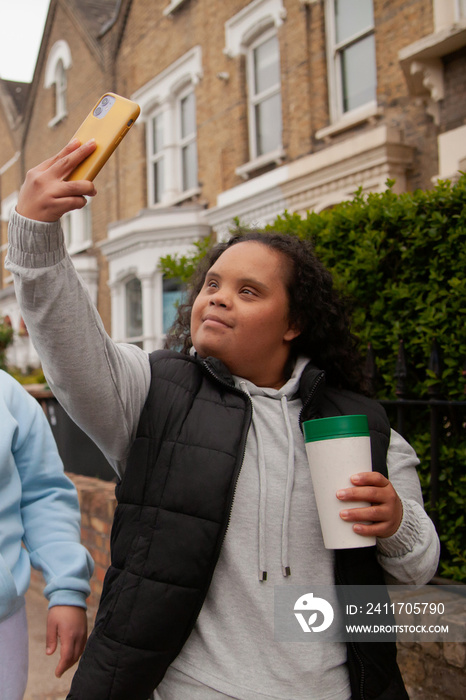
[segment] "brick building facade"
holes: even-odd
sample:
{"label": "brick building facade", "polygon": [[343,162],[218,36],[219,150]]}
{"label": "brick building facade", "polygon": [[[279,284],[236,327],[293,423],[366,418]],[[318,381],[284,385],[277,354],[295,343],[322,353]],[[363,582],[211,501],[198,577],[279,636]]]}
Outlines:
{"label": "brick building facade", "polygon": [[[109,332],[115,339],[136,342],[149,351],[161,345],[179,291],[176,282],[164,280],[157,266],[161,255],[185,251],[193,242],[212,231],[225,236],[235,217],[261,226],[285,211],[320,211],[352,196],[356,189],[382,191],[388,178],[396,180],[395,192],[431,187],[436,178],[455,177],[466,155],[465,130],[466,1],[458,0],[181,0],[51,0],[33,81],[29,86],[0,80],[0,181],[2,261],[7,241],[7,220],[26,170],[57,151],[70,137],[103,92],[111,90],[136,100],[141,106],[141,117],[96,180],[98,195],[83,211],[73,213],[63,221],[68,248],[89,289]],[[9,276],[1,271],[0,316],[8,316],[15,328],[19,328],[20,316]],[[26,338],[17,337],[11,352],[11,363],[23,366],[38,361]]]}

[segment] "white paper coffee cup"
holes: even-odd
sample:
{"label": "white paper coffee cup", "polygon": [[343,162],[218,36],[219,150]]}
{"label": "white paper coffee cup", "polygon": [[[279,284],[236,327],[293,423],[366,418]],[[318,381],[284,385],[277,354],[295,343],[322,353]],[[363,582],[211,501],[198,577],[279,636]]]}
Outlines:
{"label": "white paper coffee cup", "polygon": [[325,547],[329,549],[337,549],[363,547],[376,545],[376,538],[372,536],[363,536],[353,531],[354,522],[343,521],[339,514],[344,509],[370,506],[369,502],[342,502],[335,496],[338,490],[354,486],[349,477],[359,472],[372,471],[370,440],[367,418],[364,414],[316,419],[304,422],[303,426],[307,453],[311,475]]}

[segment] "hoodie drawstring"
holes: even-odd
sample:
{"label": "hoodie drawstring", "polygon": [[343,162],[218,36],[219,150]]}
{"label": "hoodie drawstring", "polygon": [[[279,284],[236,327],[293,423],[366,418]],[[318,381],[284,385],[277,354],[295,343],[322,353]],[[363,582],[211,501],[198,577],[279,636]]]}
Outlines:
{"label": "hoodie drawstring", "polygon": [[287,431],[288,439],[288,453],[287,476],[285,495],[284,509],[282,525],[282,541],[281,546],[282,574],[286,577],[291,575],[288,557],[289,529],[289,523],[292,492],[294,484],[295,467],[294,450],[294,439],[288,410],[287,397],[282,395],[281,401],[281,405]]}
{"label": "hoodie drawstring", "polygon": [[[254,406],[253,405],[252,420],[252,424],[256,438],[258,454],[259,486],[259,498],[258,529],[259,549],[258,556],[259,576],[259,581],[267,581],[266,556],[266,536],[265,532],[266,520],[266,497],[267,493],[266,480],[266,471],[263,442],[261,434],[255,418]],[[240,385],[243,390],[252,399],[250,392],[245,382],[241,380]]]}
{"label": "hoodie drawstring", "polygon": [[[281,543],[281,562],[282,572],[285,577],[290,576],[291,572],[288,559],[289,525],[292,492],[294,484],[295,469],[294,448],[294,439],[289,414],[286,396],[281,396],[281,406],[287,432],[288,444],[287,474],[283,515]],[[259,543],[258,560],[259,573],[258,573],[259,581],[267,581],[266,552],[266,511],[267,489],[267,476],[262,435],[255,419],[255,412],[253,406],[252,422],[257,444],[259,483],[258,539]],[[240,388],[252,398],[245,381],[240,381]]]}
{"label": "hoodie drawstring", "polygon": [[257,424],[253,421],[258,447],[259,486],[259,577],[259,581],[267,581],[266,552],[266,511],[267,483],[266,470],[262,437],[260,432],[257,428]]}

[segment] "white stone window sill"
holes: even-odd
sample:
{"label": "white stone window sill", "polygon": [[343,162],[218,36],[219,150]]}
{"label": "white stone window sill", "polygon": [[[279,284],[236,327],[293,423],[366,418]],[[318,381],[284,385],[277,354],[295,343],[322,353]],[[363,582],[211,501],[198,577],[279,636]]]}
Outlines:
{"label": "white stone window sill", "polygon": [[92,240],[88,240],[81,243],[77,244],[75,244],[71,243],[69,247],[67,247],[68,254],[71,256],[80,253],[87,251],[88,249],[92,247]]}
{"label": "white stone window sill", "polygon": [[115,342],[129,344],[144,343],[144,341],[150,339],[146,336],[142,335],[138,336],[132,337],[123,337],[120,339],[115,339],[114,338]]}
{"label": "white stone window sill", "polygon": [[201,187],[196,187],[182,192],[175,196],[167,198],[167,199],[152,205],[152,209],[164,208],[176,205],[186,200],[188,200],[201,194]]}
{"label": "white stone window sill", "polygon": [[316,139],[320,140],[329,141],[331,137],[354,127],[367,121],[374,121],[383,114],[383,110],[374,103],[370,103],[370,105],[366,105],[358,110],[354,110],[344,116],[339,120],[330,126],[322,128],[315,133]]}
{"label": "white stone window sill", "polygon": [[66,118],[68,113],[66,111],[56,115],[53,119],[48,122],[48,127],[51,128],[53,127],[62,121]]}
{"label": "white stone window sill", "polygon": [[278,148],[276,150],[258,157],[235,169],[236,174],[246,180],[250,177],[250,174],[270,164],[280,164],[284,161],[286,154],[283,148]]}
{"label": "white stone window sill", "polygon": [[415,60],[426,60],[434,58],[440,58],[462,48],[466,45],[466,18],[462,18],[453,24],[426,36],[407,46],[400,50],[398,56],[401,64]]}
{"label": "white stone window sill", "polygon": [[170,4],[163,11],[163,15],[165,16],[169,16],[177,10],[186,0],[171,0]]}

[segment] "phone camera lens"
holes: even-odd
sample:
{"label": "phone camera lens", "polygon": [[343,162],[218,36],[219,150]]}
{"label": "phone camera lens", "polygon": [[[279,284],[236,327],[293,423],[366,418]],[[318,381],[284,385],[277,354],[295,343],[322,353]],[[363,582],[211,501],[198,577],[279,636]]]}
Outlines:
{"label": "phone camera lens", "polygon": [[103,98],[101,103],[103,107],[104,106],[107,105],[109,101],[109,99],[107,98]]}
{"label": "phone camera lens", "polygon": [[99,107],[97,107],[94,112],[94,115],[97,116],[102,112],[102,109]]}

